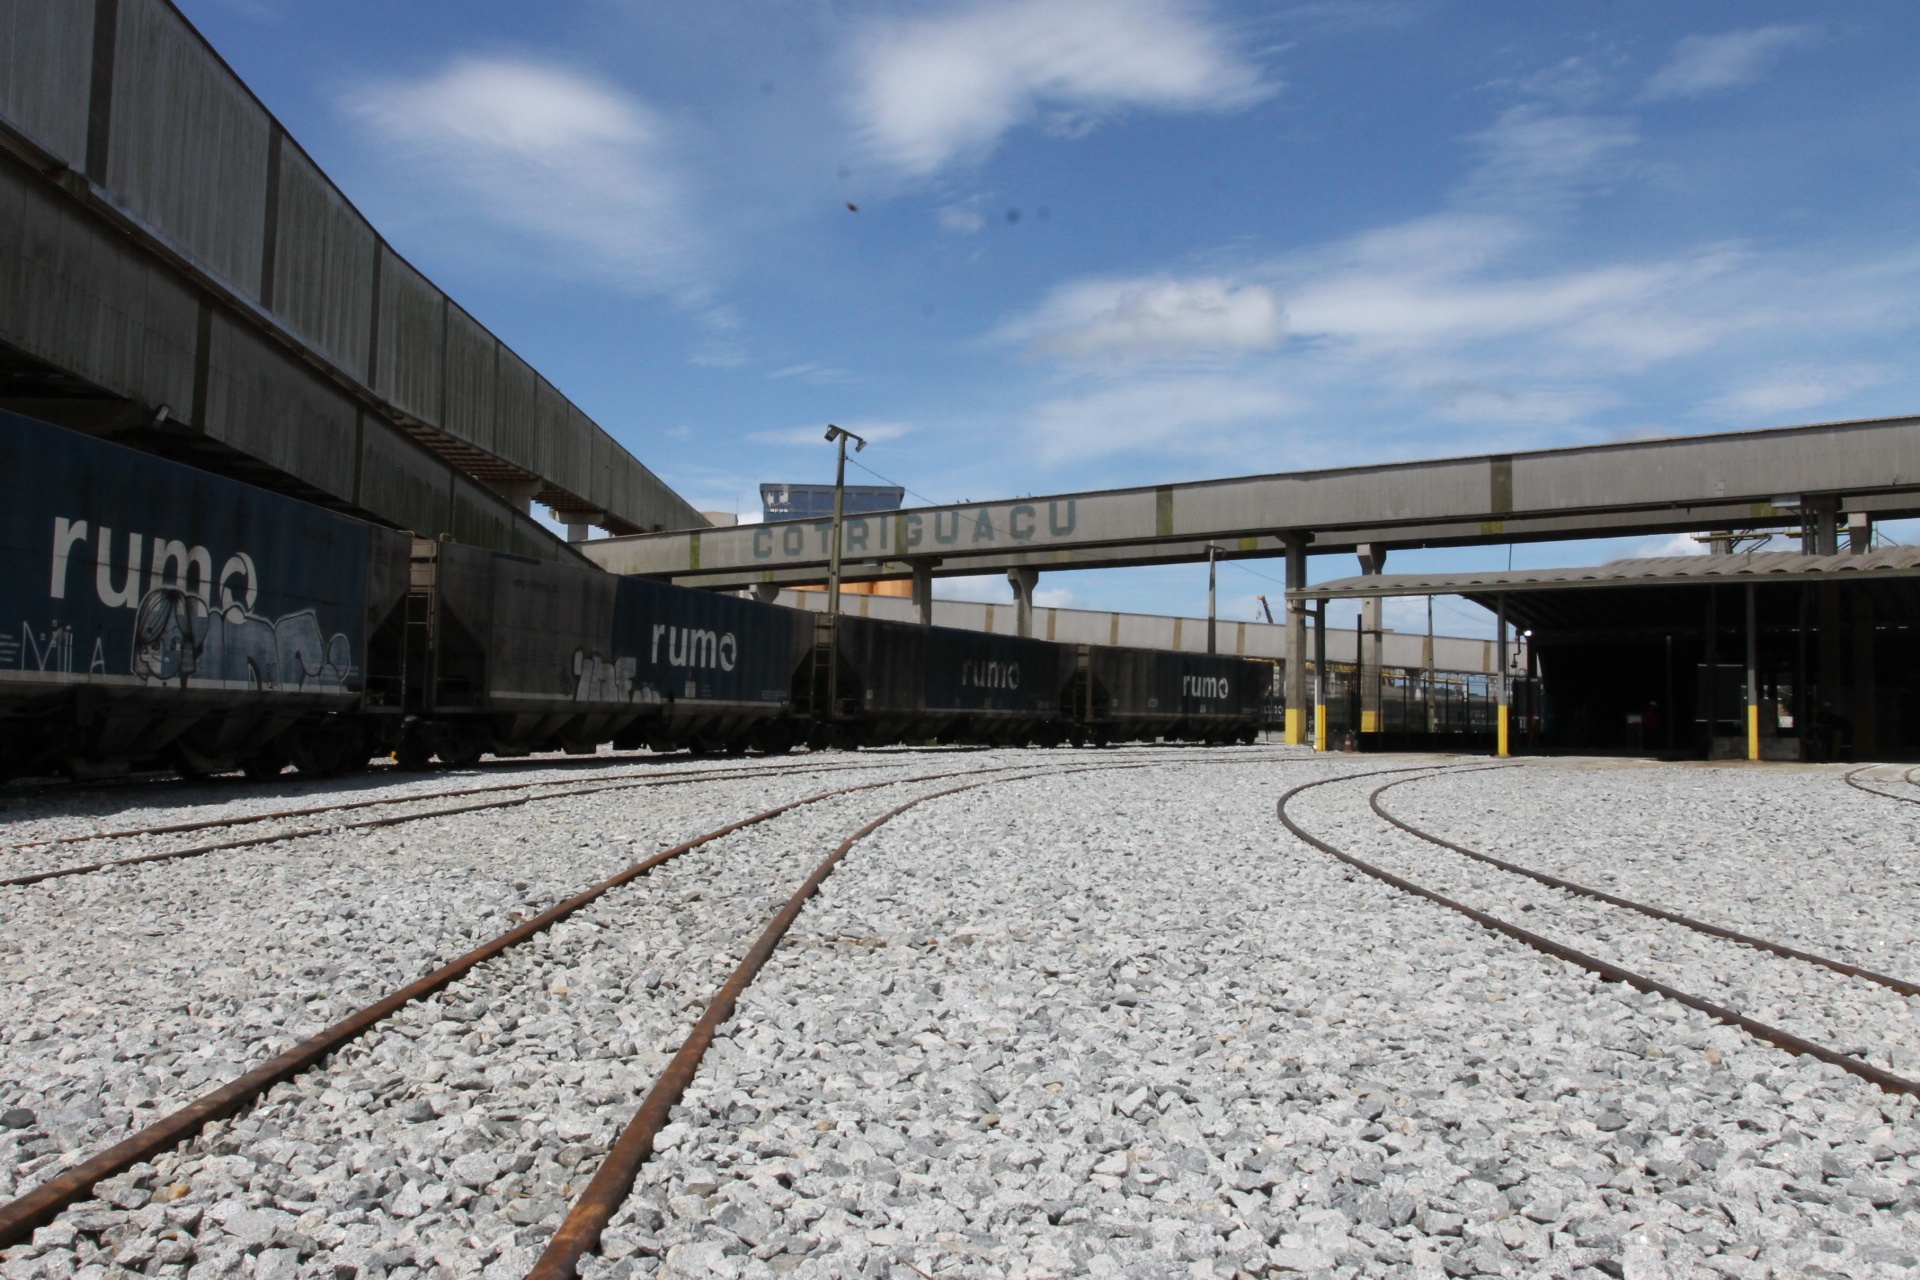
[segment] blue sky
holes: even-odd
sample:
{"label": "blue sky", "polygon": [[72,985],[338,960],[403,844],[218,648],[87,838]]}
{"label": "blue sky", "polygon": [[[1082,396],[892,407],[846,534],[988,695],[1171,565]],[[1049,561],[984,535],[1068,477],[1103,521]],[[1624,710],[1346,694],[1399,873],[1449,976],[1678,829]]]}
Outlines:
{"label": "blue sky", "polygon": [[[1920,325],[1920,9],[1897,3],[1201,3],[1182,0],[955,0],[949,3],[414,0],[183,0],[182,7],[390,240],[690,499],[706,509],[753,510],[760,481],[831,479],[828,420],[872,437],[862,461],[928,499],[944,501],[1911,412],[1920,404],[1913,340]],[[1185,567],[1043,579],[1049,602],[1170,612],[1204,608],[1205,569]],[[1518,548],[1515,564],[1582,561],[1657,548],[1662,541]],[[1223,568],[1223,613],[1246,618],[1270,581]],[[1505,548],[1399,556],[1388,568],[1504,564]],[[1469,630],[1470,607],[1450,605],[1441,621]],[[1315,576],[1351,573],[1351,560],[1327,557]]]}

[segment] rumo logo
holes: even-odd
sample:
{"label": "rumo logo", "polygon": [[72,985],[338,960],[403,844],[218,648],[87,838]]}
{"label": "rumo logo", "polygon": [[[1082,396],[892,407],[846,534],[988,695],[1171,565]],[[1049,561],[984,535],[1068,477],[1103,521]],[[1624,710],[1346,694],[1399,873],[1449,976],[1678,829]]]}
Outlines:
{"label": "rumo logo", "polygon": [[1018,689],[1020,684],[1020,669],[1018,663],[1010,663],[969,660],[962,663],[961,686],[994,689]]}
{"label": "rumo logo", "polygon": [[1196,697],[1206,699],[1224,699],[1230,696],[1228,679],[1224,677],[1202,676],[1193,676],[1189,675],[1182,678],[1182,696]]}
{"label": "rumo logo", "polygon": [[138,609],[149,589],[174,587],[212,608],[214,588],[218,587],[222,611],[238,606],[251,613],[261,590],[253,560],[246,552],[237,552],[226,560],[217,578],[212,573],[212,557],[206,548],[133,532],[125,534],[123,551],[116,568],[116,541],[113,529],[103,525],[91,529],[87,521],[56,517],[53,523],[50,598],[67,599],[70,561],[85,557],[85,544],[92,543],[95,563],[94,588],[102,605]]}
{"label": "rumo logo", "polygon": [[731,672],[737,663],[738,643],[733,633],[718,633],[709,630],[677,627],[666,624],[654,624],[652,628],[650,660],[654,665],[661,661],[661,641],[666,640],[667,662],[675,667],[714,668]]}

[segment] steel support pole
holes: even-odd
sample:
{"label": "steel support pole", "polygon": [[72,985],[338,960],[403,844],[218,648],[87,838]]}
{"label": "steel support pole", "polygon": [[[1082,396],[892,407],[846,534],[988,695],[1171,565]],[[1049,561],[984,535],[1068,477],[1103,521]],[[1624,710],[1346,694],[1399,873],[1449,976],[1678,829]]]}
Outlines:
{"label": "steel support pole", "polygon": [[1326,695],[1326,599],[1316,600],[1314,608],[1313,741],[1314,750],[1324,752],[1328,750],[1328,737]]}
{"label": "steel support pole", "polygon": [[1307,653],[1307,612],[1305,602],[1295,594],[1307,587],[1307,557],[1305,539],[1295,535],[1286,541],[1285,574],[1287,594],[1285,598],[1286,633],[1285,742],[1289,745],[1305,745],[1309,692]]}
{"label": "steel support pole", "polygon": [[836,616],[840,611],[840,591],[842,560],[842,539],[844,508],[844,482],[847,434],[841,433],[836,437],[837,459],[829,566],[828,616]]}
{"label": "steel support pole", "polygon": [[[1356,665],[1356,679],[1359,700],[1357,726],[1360,733],[1378,733],[1382,730],[1383,601],[1378,595],[1363,599],[1360,617],[1357,621],[1359,652]],[[1371,576],[1383,573],[1387,549],[1371,545],[1363,545],[1356,551],[1362,574]]]}
{"label": "steel support pole", "polygon": [[1746,720],[1747,758],[1751,761],[1758,761],[1761,755],[1760,736],[1760,699],[1757,669],[1757,613],[1755,584],[1747,583],[1745,590],[1746,620]]}
{"label": "steel support pole", "polygon": [[1208,544],[1208,606],[1206,651],[1208,655],[1216,655],[1217,648],[1217,546]]}
{"label": "steel support pole", "polygon": [[1505,593],[1498,597],[1497,625],[1498,639],[1497,657],[1498,669],[1496,692],[1497,700],[1496,717],[1497,755],[1504,758],[1510,755],[1509,733],[1508,644]]}
{"label": "steel support pole", "polygon": [[1430,593],[1426,598],[1427,614],[1427,628],[1423,656],[1423,665],[1426,684],[1426,730],[1430,734],[1438,731],[1437,711],[1435,705],[1437,678],[1434,638],[1434,618],[1433,597]]}

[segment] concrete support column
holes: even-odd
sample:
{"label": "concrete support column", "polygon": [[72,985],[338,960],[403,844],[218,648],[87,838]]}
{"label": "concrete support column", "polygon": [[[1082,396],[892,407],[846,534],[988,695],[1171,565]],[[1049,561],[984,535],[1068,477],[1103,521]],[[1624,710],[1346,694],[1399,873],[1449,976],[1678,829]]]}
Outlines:
{"label": "concrete support column", "polygon": [[[1383,646],[1383,599],[1371,596],[1362,602],[1360,658],[1358,676],[1360,687],[1360,733],[1378,733],[1381,729],[1381,689]],[[1387,549],[1363,543],[1357,550],[1362,575],[1372,576],[1383,572]]]}
{"label": "concrete support column", "polygon": [[1863,554],[1871,549],[1873,528],[1871,514],[1864,512],[1852,512],[1847,516],[1848,551],[1853,554]]}
{"label": "concrete support column", "polygon": [[1314,602],[1313,645],[1313,749],[1323,753],[1328,750],[1329,737],[1326,710],[1326,599],[1321,599]]}
{"label": "concrete support column", "polygon": [[1839,499],[1831,495],[1815,495],[1803,499],[1802,508],[1803,532],[1802,554],[1829,556],[1838,554]]}
{"label": "concrete support column", "polygon": [[917,612],[920,625],[931,626],[933,614],[933,589],[932,562],[925,560],[911,561],[912,575],[912,599]]}
{"label": "concrete support column", "polygon": [[1016,568],[1007,570],[1008,579],[1015,595],[1017,624],[1016,633],[1022,637],[1032,637],[1032,601],[1040,570],[1033,568]]}
{"label": "concrete support column", "polygon": [[1305,601],[1295,594],[1307,587],[1307,557],[1305,539],[1296,535],[1286,540],[1285,574],[1286,590],[1285,604],[1286,630],[1285,743],[1296,746],[1305,744],[1310,685],[1308,676],[1307,609]]}
{"label": "concrete support column", "polygon": [[542,482],[536,479],[487,482],[490,487],[511,505],[523,513],[531,515],[534,499],[543,486]]}
{"label": "concrete support column", "polygon": [[604,526],[609,517],[606,512],[597,510],[551,509],[552,518],[566,527],[568,543],[581,543],[589,540],[592,528],[597,525]]}

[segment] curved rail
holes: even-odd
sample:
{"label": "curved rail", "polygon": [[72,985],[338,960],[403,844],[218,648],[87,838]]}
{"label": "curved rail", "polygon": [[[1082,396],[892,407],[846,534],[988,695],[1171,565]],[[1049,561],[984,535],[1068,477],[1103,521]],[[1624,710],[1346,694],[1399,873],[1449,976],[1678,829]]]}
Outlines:
{"label": "curved rail", "polygon": [[[617,888],[696,848],[799,808],[857,792],[983,773],[1009,774],[1029,766],[1009,765],[872,781],[836,789],[791,801],[716,829],[650,856],[526,921],[340,1021],[0,1207],[0,1250],[17,1243],[89,1192],[93,1186],[191,1136],[206,1124],[241,1111],[276,1085],[322,1063],[324,1059],[410,1003],[439,992],[482,963],[533,938]],[[991,778],[925,796],[895,810],[850,838],[804,886],[798,902],[811,895],[847,848],[896,814],[937,796],[1019,778]],[[1036,777],[1088,771],[1150,768],[1156,761],[1034,771],[1020,777]],[[1208,761],[1221,764],[1268,764],[1285,756],[1260,756]],[[396,820],[384,819],[372,825],[390,825]]]}
{"label": "curved rail", "polygon": [[1397,817],[1384,808],[1379,798],[1387,789],[1426,779],[1404,778],[1375,789],[1368,798],[1371,811],[1395,827],[1422,840],[1468,858],[1569,893],[1599,901],[1720,938],[1888,987],[1905,995],[1920,995],[1920,983],[1868,970],[1837,959],[1811,953],[1580,884],[1549,873],[1538,871],[1436,836]]}
{"label": "curved rail", "polygon": [[[1844,781],[1850,786],[1857,790],[1886,799],[1903,803],[1920,804],[1920,797],[1915,797],[1893,794],[1864,784],[1857,777],[1867,770],[1878,766],[1869,764],[1859,766],[1846,772],[1843,776]],[[1911,783],[1913,770],[1909,770],[1903,777]]]}
{"label": "curved rail", "polygon": [[856,792],[958,776],[951,772],[858,784],[794,800],[721,827],[657,853],[567,899],[342,1020],[20,1196],[0,1208],[0,1249],[19,1242],[101,1181],[155,1155],[211,1122],[241,1110],[278,1084],[320,1064],[328,1056],[407,1005],[440,991],[485,961],[530,940],[623,885],[688,852],[733,833],[809,805]]}
{"label": "curved rail", "polygon": [[[807,902],[855,844],[906,811],[936,799],[1000,783],[1097,771],[1117,771],[1152,767],[1156,762],[1100,764],[1032,772],[1018,777],[985,779],[917,797],[868,822],[830,853],[778,911],[726,981],[709,1000],[701,1018],[651,1088],[590,1181],[529,1272],[525,1280],[573,1280],[580,1260],[597,1247],[608,1221],[629,1196],[640,1169],[653,1152],[653,1143],[695,1075],[718,1030],[732,1015],[736,1002],[773,954]],[[1247,764],[1268,762],[1269,758],[1189,762],[1195,763]]]}
{"label": "curved rail", "polygon": [[1773,1026],[1553,940],[1451,898],[1360,859],[1305,831],[1287,811],[1288,804],[1303,792],[1325,785],[1368,777],[1368,772],[1317,780],[1291,788],[1278,802],[1278,818],[1301,841],[1383,883],[1461,914],[1488,929],[1503,934],[1531,948],[1583,968],[1606,981],[1620,982],[1642,991],[1660,995],[1794,1054],[1805,1054],[1838,1066],[1890,1093],[1920,1096],[1920,1082],[1899,1076],[1850,1055]]}

